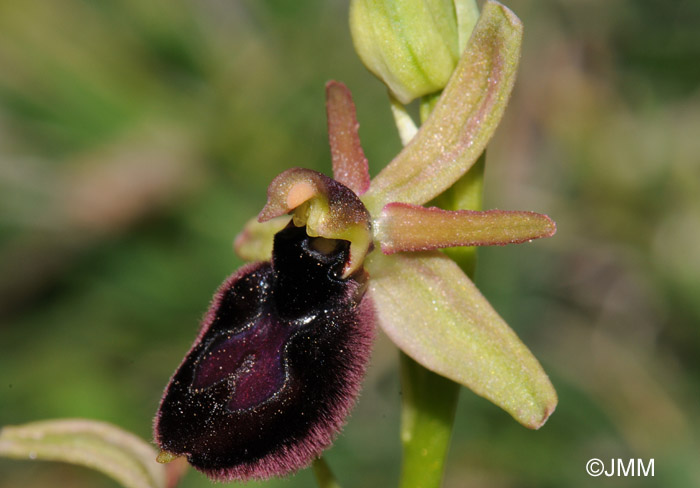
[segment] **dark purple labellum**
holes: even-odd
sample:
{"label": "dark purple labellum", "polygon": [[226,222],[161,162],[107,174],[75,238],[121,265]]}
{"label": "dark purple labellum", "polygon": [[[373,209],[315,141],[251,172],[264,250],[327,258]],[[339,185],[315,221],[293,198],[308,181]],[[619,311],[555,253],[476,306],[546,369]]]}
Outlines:
{"label": "dark purple labellum", "polygon": [[349,253],[349,242],[308,237],[305,229],[290,225],[275,236],[273,261],[245,266],[229,278],[218,291],[204,320],[198,337],[168,385],[155,421],[155,438],[163,450],[176,455],[186,455],[191,465],[217,480],[237,480],[285,475],[308,464],[330,445],[353,405],[368,361],[373,337],[374,321],[371,302],[364,294],[365,276],[340,278]]}

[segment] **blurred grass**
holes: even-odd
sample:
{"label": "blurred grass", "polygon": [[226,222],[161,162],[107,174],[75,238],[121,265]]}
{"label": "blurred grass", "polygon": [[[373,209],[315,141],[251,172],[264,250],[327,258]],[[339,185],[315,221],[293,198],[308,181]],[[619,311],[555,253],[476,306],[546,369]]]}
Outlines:
{"label": "blurred grass", "polygon": [[[231,251],[232,240],[245,221],[262,207],[270,178],[295,164],[329,172],[322,84],[334,77],[353,89],[373,175],[400,147],[382,89],[360,65],[350,44],[345,1],[83,0],[0,2],[0,424],[16,424],[38,419],[82,416],[113,422],[148,438],[162,388],[194,338],[198,321],[218,283],[241,264]],[[509,3],[526,24],[525,46],[516,93],[488,154],[486,206],[548,212],[559,224],[555,238],[525,246],[482,250],[477,280],[487,296],[543,362],[561,396],[558,410],[539,432],[528,432],[494,407],[464,390],[445,482],[447,487],[583,487],[592,484],[583,467],[590,457],[656,458],[656,477],[595,481],[608,486],[699,486],[698,441],[700,347],[700,74],[698,66],[700,7],[690,0],[673,3],[593,0]],[[344,487],[391,486],[398,477],[398,386],[394,347],[382,337],[375,348],[372,368],[356,411],[327,459]],[[0,487],[71,486],[114,486],[110,481],[79,467],[0,460]],[[269,486],[310,486],[313,476],[305,472]],[[210,486],[204,477],[191,471],[182,486]]]}

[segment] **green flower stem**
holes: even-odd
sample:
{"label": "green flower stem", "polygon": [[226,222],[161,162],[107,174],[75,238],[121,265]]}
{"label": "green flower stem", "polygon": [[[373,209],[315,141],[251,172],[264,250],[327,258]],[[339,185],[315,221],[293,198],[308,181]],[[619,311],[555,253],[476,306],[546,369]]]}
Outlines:
{"label": "green flower stem", "polygon": [[419,104],[419,113],[421,122],[425,122],[437,103],[443,91],[439,91],[434,93],[421,97]]}
{"label": "green flower stem", "polygon": [[336,480],[330,468],[323,457],[318,457],[312,464],[313,471],[319,488],[341,488],[341,487]]}
{"label": "green flower stem", "polygon": [[[400,487],[405,488],[440,488],[442,481],[460,389],[460,385],[428,370],[403,353],[400,353],[400,362],[402,393],[402,412],[401,435],[403,456]],[[467,209],[480,211],[482,204],[483,182],[485,159],[485,151],[472,168],[449,189],[431,203],[447,210]],[[449,248],[446,252],[472,280],[474,276],[477,256],[475,247]],[[434,106],[438,93],[421,99],[421,120],[425,120]]]}
{"label": "green flower stem", "polygon": [[428,370],[401,352],[400,361],[402,392],[402,414],[401,437],[403,449],[403,460],[400,485],[403,488],[438,488],[441,484],[445,462],[450,440],[460,385]]}

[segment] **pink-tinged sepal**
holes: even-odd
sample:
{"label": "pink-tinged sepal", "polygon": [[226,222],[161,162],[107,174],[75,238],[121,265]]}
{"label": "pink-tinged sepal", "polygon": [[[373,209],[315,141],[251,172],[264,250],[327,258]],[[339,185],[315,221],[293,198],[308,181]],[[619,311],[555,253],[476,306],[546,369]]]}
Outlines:
{"label": "pink-tinged sepal", "polygon": [[309,237],[304,228],[290,225],[275,236],[273,261],[244,266],[223,284],[216,294],[195,342],[167,387],[156,418],[155,438],[164,453],[163,460],[185,455],[192,466],[218,481],[260,479],[284,475],[308,465],[328,447],[341,428],[355,401],[369,359],[374,327],[374,312],[370,299],[364,294],[366,274],[359,272],[348,278],[342,278],[342,271],[349,256],[349,242]]}
{"label": "pink-tinged sepal", "polygon": [[484,150],[502,117],[515,81],[522,39],[522,23],[506,6],[488,0],[484,5],[483,10],[455,70],[430,116],[410,142],[372,181],[370,188],[363,196],[363,202],[374,216],[389,202],[402,202],[422,205],[436,197],[451,186],[468,171]]}
{"label": "pink-tinged sepal", "polygon": [[429,251],[417,253],[399,253],[389,256],[376,252],[369,256],[366,265],[371,277],[369,292],[377,309],[377,322],[396,345],[412,358],[426,368],[467,387],[510,413],[517,421],[530,428],[540,428],[557,406],[557,395],[549,379],[537,360],[457,265],[441,252]]}
{"label": "pink-tinged sepal", "polygon": [[244,225],[243,229],[236,237],[233,244],[235,253],[242,259],[249,262],[260,261],[270,261],[272,254],[274,235],[283,229],[289,222],[289,216],[281,216],[260,223],[257,218],[252,218]]}
{"label": "pink-tinged sepal", "polygon": [[389,254],[405,251],[423,251],[456,246],[479,246],[502,245],[527,242],[535,239],[552,236],[556,231],[556,225],[548,216],[534,212],[493,210],[483,211],[460,210],[450,211],[434,207],[426,208],[421,206],[395,202],[386,205],[375,222],[375,237],[381,244],[382,253]]}

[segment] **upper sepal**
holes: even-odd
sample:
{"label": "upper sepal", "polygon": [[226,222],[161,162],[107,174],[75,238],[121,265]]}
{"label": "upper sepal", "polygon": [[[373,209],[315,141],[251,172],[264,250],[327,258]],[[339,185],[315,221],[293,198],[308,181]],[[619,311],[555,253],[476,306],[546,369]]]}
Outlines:
{"label": "upper sepal", "polygon": [[373,179],[369,190],[361,199],[374,216],[389,202],[423,204],[433,199],[452,185],[473,165],[488,143],[502,117],[515,81],[522,40],[522,23],[509,9],[494,1],[487,1],[466,48],[434,110],[408,145]]}

